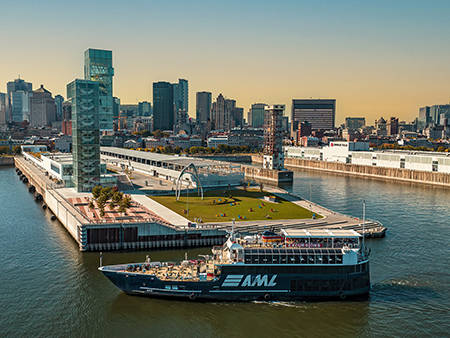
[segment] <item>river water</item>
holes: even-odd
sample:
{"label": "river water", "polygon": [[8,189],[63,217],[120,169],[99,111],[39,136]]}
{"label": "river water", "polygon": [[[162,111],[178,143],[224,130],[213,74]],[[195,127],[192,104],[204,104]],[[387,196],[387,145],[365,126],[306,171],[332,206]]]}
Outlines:
{"label": "river water", "polygon": [[[292,191],[297,194],[337,211],[360,217],[362,199],[367,200],[367,217],[379,220],[389,228],[386,238],[366,241],[372,251],[371,262],[372,289],[370,299],[362,302],[272,303],[195,303],[128,296],[122,293],[97,271],[99,259],[98,253],[80,253],[76,244],[60,223],[51,221],[49,212],[42,210],[12,168],[2,168],[0,175],[0,336],[71,336],[75,337],[148,336],[178,337],[191,336],[201,337],[276,336],[332,337],[373,336],[448,336],[450,329],[450,250],[450,190],[431,187],[370,180],[310,172],[296,172]],[[104,264],[120,263],[143,260],[147,252],[130,253],[104,253]],[[152,260],[180,259],[185,255],[183,250],[151,251]],[[209,249],[188,250],[190,258],[202,253],[207,253]]]}

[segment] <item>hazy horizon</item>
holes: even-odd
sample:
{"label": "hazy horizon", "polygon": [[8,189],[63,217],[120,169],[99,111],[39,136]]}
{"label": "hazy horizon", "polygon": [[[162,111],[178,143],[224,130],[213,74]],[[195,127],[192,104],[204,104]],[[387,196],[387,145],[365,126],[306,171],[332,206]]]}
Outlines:
{"label": "hazy horizon", "polygon": [[43,0],[36,3],[25,1],[2,4],[3,12],[0,61],[0,92],[6,92],[6,83],[20,77],[38,87],[42,84],[55,95],[66,95],[65,85],[75,78],[83,78],[84,51],[89,48],[113,50],[114,80],[114,96],[120,97],[122,105],[152,100],[152,83],[158,81],[176,82],[180,77],[189,80],[189,114],[195,117],[195,92],[211,91],[214,99],[219,93],[237,100],[237,105],[244,108],[244,117],[252,103],[285,104],[289,116],[292,98],[335,98],[337,102],[336,122],[340,123],[348,116],[363,116],[370,125],[377,118],[395,116],[408,121],[417,117],[419,106],[448,103],[450,99],[449,83],[450,23],[447,18],[450,8],[449,1],[434,1],[430,4],[419,1],[382,1],[366,3],[355,1],[284,1],[265,3],[257,1],[214,3],[202,1],[183,2],[135,1],[123,2],[102,0],[92,3],[85,0],[67,3]]}

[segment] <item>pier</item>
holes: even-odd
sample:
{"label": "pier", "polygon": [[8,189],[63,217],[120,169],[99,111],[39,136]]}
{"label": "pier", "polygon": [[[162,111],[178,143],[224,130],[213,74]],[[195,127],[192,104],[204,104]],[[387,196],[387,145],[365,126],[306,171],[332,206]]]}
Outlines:
{"label": "pier", "polygon": [[[223,243],[227,234],[233,226],[232,221],[216,222],[193,222],[184,216],[148,197],[145,187],[128,191],[132,201],[132,207],[125,216],[109,210],[105,217],[100,217],[95,210],[88,209],[91,193],[77,193],[71,188],[67,188],[34,163],[22,157],[15,157],[16,172],[21,180],[29,186],[29,191],[34,194],[36,201],[43,204],[65,228],[78,244],[81,251],[136,250],[143,249],[210,246]],[[352,229],[368,237],[383,237],[387,229],[379,222],[368,220],[362,225],[363,220],[338,213],[289,193],[281,188],[267,186],[264,191],[295,204],[321,217],[314,218],[292,219],[268,219],[248,221],[244,220],[236,220],[234,225],[236,230],[243,234],[257,234],[269,229],[277,230],[283,229]],[[156,180],[151,176],[146,174],[144,169],[135,175],[139,177],[139,181]],[[165,187],[166,194],[174,193]]]}

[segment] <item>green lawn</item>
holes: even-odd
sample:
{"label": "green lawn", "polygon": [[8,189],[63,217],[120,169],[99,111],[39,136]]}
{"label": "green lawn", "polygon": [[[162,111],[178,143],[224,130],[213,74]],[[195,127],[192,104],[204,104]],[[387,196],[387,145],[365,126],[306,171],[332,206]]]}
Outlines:
{"label": "green lawn", "polygon": [[[224,222],[232,220],[234,217],[236,221],[243,221],[273,219],[299,219],[312,218],[312,212],[293,203],[277,197],[277,203],[273,203],[262,200],[265,195],[271,195],[268,193],[255,190],[246,190],[236,189],[228,192],[225,190],[217,190],[205,192],[203,201],[196,193],[190,193],[187,201],[186,193],[184,193],[178,202],[174,195],[166,196],[151,196],[152,199],[191,220],[201,217],[204,222]],[[317,219],[322,216],[316,215]],[[186,212],[189,207],[189,213]]]}

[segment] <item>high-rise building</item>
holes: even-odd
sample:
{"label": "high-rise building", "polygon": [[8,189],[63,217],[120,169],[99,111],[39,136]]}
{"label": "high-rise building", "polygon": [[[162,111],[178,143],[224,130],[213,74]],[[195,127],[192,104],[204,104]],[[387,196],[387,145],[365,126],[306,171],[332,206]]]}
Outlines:
{"label": "high-rise building", "polygon": [[90,192],[94,186],[100,184],[100,155],[99,132],[99,81],[81,80],[77,79],[67,85],[67,96],[72,106],[72,115],[73,171],[73,181],[78,192]]}
{"label": "high-rise building", "polygon": [[363,117],[346,117],[345,120],[345,128],[351,130],[357,130],[365,126],[365,118]]}
{"label": "high-rise building", "polygon": [[197,122],[205,123],[206,122],[210,119],[211,110],[212,98],[212,94],[209,92],[202,91],[204,92],[197,92],[196,95],[196,118]]}
{"label": "high-rise building", "polygon": [[283,138],[282,119],[286,105],[274,105],[272,106],[266,106],[265,122],[264,127],[264,136],[265,140],[264,144],[263,161],[263,168],[269,169],[280,170],[284,169],[284,155],[282,147]]}
{"label": "high-rise building", "polygon": [[33,91],[30,101],[30,118],[29,122],[32,127],[37,127],[50,126],[52,122],[56,121],[56,108],[55,101],[52,96],[51,92],[46,89],[41,85],[38,89]]}
{"label": "high-rise building", "polygon": [[434,105],[430,107],[430,115],[433,122],[437,125],[442,125],[444,121],[441,121],[441,115],[444,114],[444,116],[450,116],[450,104],[445,104],[447,105]]}
{"label": "high-rise building", "polygon": [[430,123],[431,121],[430,108],[429,106],[419,107],[418,125],[418,129],[422,130],[423,129],[427,127]]}
{"label": "high-rise building", "polygon": [[144,101],[138,103],[138,116],[150,116],[151,114],[151,103],[146,101]]}
{"label": "high-rise building", "polygon": [[251,105],[251,107],[249,111],[248,122],[251,127],[256,128],[263,128],[264,124],[264,120],[265,110],[266,104],[262,103],[256,103]]}
{"label": "high-rise building", "polygon": [[212,120],[213,128],[217,130],[228,130],[229,122],[229,109],[231,106],[231,102],[226,103],[227,100],[220,93],[216,100],[212,106]]}
{"label": "high-rise building", "polygon": [[153,85],[153,106],[154,130],[173,130],[174,124],[174,98],[173,87],[171,83],[167,82],[154,82]]}
{"label": "high-rise building", "polygon": [[376,133],[377,136],[387,136],[387,124],[386,120],[382,117],[381,118],[375,121],[375,125]]}
{"label": "high-rise building", "polygon": [[7,121],[16,122],[21,122],[25,120],[29,121],[30,115],[29,117],[30,111],[29,102],[32,90],[32,84],[24,81],[24,80],[19,78],[7,83]]}
{"label": "high-rise building", "polygon": [[389,121],[387,123],[387,134],[390,136],[398,135],[399,131],[399,119],[394,117],[391,117]]}
{"label": "high-rise building", "polygon": [[112,66],[112,51],[108,50],[92,49],[85,50],[85,63],[84,70],[85,80],[90,80],[99,82],[99,96],[100,100],[99,121],[100,130],[109,131],[113,131],[113,80],[114,70]]}
{"label": "high-rise building", "polygon": [[56,117],[57,121],[62,121],[62,117],[63,113],[62,108],[64,100],[64,97],[60,95],[56,95],[54,98],[56,107]]}
{"label": "high-rise building", "polygon": [[240,107],[235,107],[232,109],[231,116],[231,124],[230,128],[241,127],[243,126],[243,113],[244,109]]}
{"label": "high-rise building", "polygon": [[0,93],[0,125],[6,124],[7,120],[6,115],[6,94],[4,93]]}
{"label": "high-rise building", "polygon": [[330,130],[335,128],[335,117],[336,99],[293,99],[292,103],[291,122],[293,126],[305,121],[311,122],[312,129],[317,130],[319,129],[324,130]]}
{"label": "high-rise building", "polygon": [[188,103],[188,81],[184,79],[179,79],[178,83],[172,84],[173,88],[173,96],[175,107],[175,111],[177,112],[181,110],[185,112],[186,116],[188,113],[188,108],[189,110]]}

